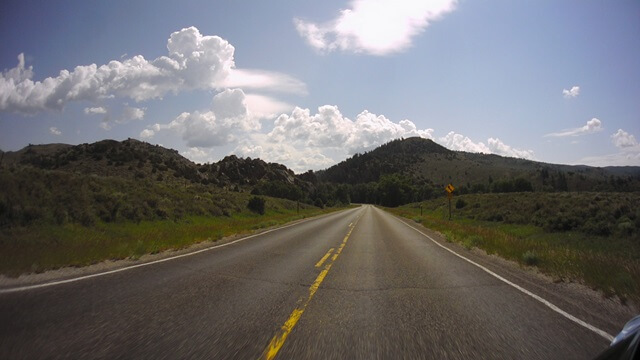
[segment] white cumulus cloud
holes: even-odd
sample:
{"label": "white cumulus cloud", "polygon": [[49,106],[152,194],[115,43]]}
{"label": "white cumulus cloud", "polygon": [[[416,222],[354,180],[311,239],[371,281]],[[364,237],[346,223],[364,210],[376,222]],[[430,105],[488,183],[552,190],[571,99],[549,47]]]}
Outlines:
{"label": "white cumulus cloud", "polygon": [[431,138],[432,129],[420,130],[410,120],[403,120],[398,123],[393,122],[382,115],[375,115],[365,110],[358,114],[354,122],[341,114],[337,106],[329,105],[319,106],[317,114],[311,114],[310,110],[296,107],[290,115],[282,114],[276,119],[274,129],[267,135],[272,142],[287,142],[310,148],[334,148],[345,149],[349,155],[376,147],[394,139],[418,136],[426,138]]}
{"label": "white cumulus cloud", "polygon": [[640,145],[637,141],[634,135],[627,132],[619,128],[616,132],[611,135],[612,143],[620,150],[616,153],[597,156],[586,157],[580,160],[579,163],[594,166],[604,167],[609,166],[640,166]]}
{"label": "white cumulus cloud", "polygon": [[462,151],[480,153],[491,153],[490,149],[486,145],[481,142],[475,143],[470,138],[458,133],[451,131],[446,136],[438,138],[437,141],[442,145],[451,150],[458,151]]}
{"label": "white cumulus cloud", "polygon": [[574,98],[578,96],[580,92],[580,87],[578,86],[573,86],[571,89],[567,90],[568,89],[563,89],[562,93],[565,98]]}
{"label": "white cumulus cloud", "polygon": [[[306,148],[294,145],[286,142],[282,143],[274,143],[266,139],[264,134],[254,134],[250,140],[245,140],[233,150],[233,154],[243,157],[259,158],[265,161],[283,164],[297,173],[301,173],[311,169],[316,170],[328,168],[337,162],[333,159],[325,154],[325,149],[319,148]],[[341,160],[347,157],[343,154],[339,159]]]}
{"label": "white cumulus cloud", "polygon": [[204,149],[196,147],[189,147],[188,150],[181,152],[181,155],[197,163],[206,163],[212,161],[212,155],[210,149]]}
{"label": "white cumulus cloud", "polygon": [[58,129],[55,127],[50,127],[49,130],[51,134],[58,136],[62,135],[62,132]]}
{"label": "white cumulus cloud", "polygon": [[531,160],[535,159],[533,150],[527,150],[517,149],[505,144],[497,138],[490,138],[487,140],[488,144],[488,148],[490,149],[491,153],[503,156],[513,157],[527,159]]}
{"label": "white cumulus cloud", "polygon": [[339,50],[365,53],[375,55],[385,55],[402,51],[410,47],[414,38],[433,22],[456,8],[457,0],[434,0],[426,1],[404,0],[351,0],[349,8],[341,10],[338,18],[323,24],[317,24],[296,18],[294,22],[298,33],[314,48],[320,51],[328,51]]}
{"label": "white cumulus cloud", "polygon": [[534,152],[531,150],[525,150],[514,148],[504,143],[499,138],[488,138],[487,144],[472,141],[469,137],[451,131],[446,136],[438,138],[437,142],[451,150],[490,154],[494,154],[503,156],[530,159],[530,160],[534,159]]}
{"label": "white cumulus cloud", "polygon": [[[19,54],[17,66],[0,74],[0,111],[24,113],[34,113],[45,110],[61,109],[70,101],[86,100],[91,101],[114,96],[128,98],[139,101],[162,97],[168,93],[176,93],[186,90],[200,89],[204,90],[225,88],[232,84],[241,84],[248,88],[268,88],[272,90],[305,93],[306,89],[304,83],[287,75],[265,71],[237,69],[234,62],[234,47],[226,40],[217,36],[203,36],[196,27],[188,27],[170,34],[167,44],[168,55],[149,60],[140,55],[121,61],[113,60],[107,64],[99,66],[95,64],[75,67],[72,71],[62,69],[56,77],[48,77],[40,81],[33,81],[34,73],[32,66],[26,66],[24,54]],[[88,113],[97,113],[87,109]]]}
{"label": "white cumulus cloud", "polygon": [[155,134],[155,133],[153,130],[149,129],[146,129],[142,130],[139,136],[143,139],[148,139],[152,138]]}
{"label": "white cumulus cloud", "polygon": [[102,107],[89,107],[84,109],[84,113],[89,115],[98,114],[106,114],[107,112],[106,108]]}
{"label": "white cumulus cloud", "polygon": [[602,123],[599,119],[595,118],[590,119],[584,126],[576,128],[564,130],[559,132],[546,134],[545,137],[558,137],[577,136],[589,134],[597,132],[603,130]]}
{"label": "white cumulus cloud", "polygon": [[637,147],[638,143],[633,135],[621,129],[618,129],[617,132],[611,135],[612,140],[615,146],[622,149],[626,148]]}
{"label": "white cumulus cloud", "polygon": [[288,114],[282,114],[275,119],[273,129],[267,133],[255,132],[247,135],[239,142],[233,153],[240,156],[258,157],[266,161],[281,163],[297,172],[303,172],[310,169],[317,170],[327,168],[355,153],[369,150],[395,139],[419,136],[425,138],[432,138],[433,129],[419,129],[411,120],[392,121],[383,116],[363,111],[352,120],[342,114],[337,106],[325,105],[319,107],[315,114],[308,109],[296,107]]}
{"label": "white cumulus cloud", "polygon": [[144,118],[145,113],[145,109],[143,108],[139,108],[127,106],[125,106],[123,110],[123,114],[122,115],[117,121],[121,123],[125,123],[134,120],[140,120]]}
{"label": "white cumulus cloud", "polygon": [[167,124],[156,124],[141,132],[140,136],[147,139],[153,137],[158,131],[169,130],[179,134],[190,148],[208,148],[236,142],[240,134],[259,130],[261,126],[257,119],[250,114],[246,103],[244,91],[238,89],[228,89],[214,96],[211,110],[204,112],[184,112]]}
{"label": "white cumulus cloud", "polygon": [[113,126],[113,124],[125,124],[131,121],[136,120],[142,120],[145,114],[146,108],[142,108],[132,107],[125,104],[124,108],[122,109],[122,113],[115,117],[112,117],[109,111],[103,107],[91,109],[99,109],[99,111],[91,112],[90,108],[88,113],[86,108],[84,113],[99,114],[104,114],[104,115],[99,126],[105,130],[110,130]]}

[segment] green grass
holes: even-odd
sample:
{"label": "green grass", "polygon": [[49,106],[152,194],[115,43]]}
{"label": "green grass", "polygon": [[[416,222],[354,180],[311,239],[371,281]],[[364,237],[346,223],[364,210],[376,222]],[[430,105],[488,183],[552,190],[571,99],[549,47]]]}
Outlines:
{"label": "green grass", "polygon": [[124,222],[111,223],[99,222],[89,227],[71,223],[60,225],[36,225],[25,228],[18,228],[0,233],[0,273],[10,276],[16,276],[23,273],[38,272],[69,266],[80,267],[108,260],[131,258],[136,259],[145,254],[183,248],[204,241],[216,241],[224,237],[236,234],[249,234],[256,230],[282,224],[296,220],[338,210],[341,208],[331,208],[321,209],[312,207],[301,209],[299,214],[296,210],[278,206],[282,199],[270,199],[266,202],[270,205],[265,215],[258,215],[246,210],[227,216],[188,216],[178,221],[166,220],[140,221],[140,223]]}
{"label": "green grass", "polygon": [[[576,230],[566,231],[554,231],[537,225],[508,223],[507,220],[499,221],[485,221],[476,213],[467,212],[464,216],[455,210],[453,220],[449,221],[443,210],[446,206],[446,200],[439,200],[443,204],[437,205],[432,202],[421,204],[428,210],[420,217],[420,204],[412,204],[397,208],[389,208],[388,211],[420,223],[426,227],[441,232],[447,242],[458,242],[467,249],[476,247],[523,265],[535,266],[541,271],[557,279],[582,282],[591,287],[600,290],[607,296],[617,295],[625,302],[628,298],[640,304],[640,242],[635,235],[626,236],[614,235],[605,236],[590,234]],[[559,200],[558,205],[566,209],[570,206]],[[517,214],[519,218],[527,218],[527,213]],[[480,197],[475,195],[473,200],[482,201]],[[570,197],[566,197],[565,202],[573,201]],[[493,205],[494,211],[501,207]]]}

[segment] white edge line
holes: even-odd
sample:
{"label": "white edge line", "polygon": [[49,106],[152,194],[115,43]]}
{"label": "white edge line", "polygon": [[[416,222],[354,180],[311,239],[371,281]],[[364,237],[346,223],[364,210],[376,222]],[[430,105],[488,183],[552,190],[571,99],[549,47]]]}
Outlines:
{"label": "white edge line", "polygon": [[[16,287],[12,288],[0,289],[0,294],[10,293],[30,290],[47,287],[74,282],[124,271],[136,268],[147,266],[163,262],[193,255],[230,245],[249,239],[275,231],[298,225],[305,222],[315,219],[317,217],[311,217],[295,223],[275,228],[259,233],[246,236],[227,243],[216,245],[203,249],[166,258],[156,260],[140,264],[133,265],[108,271],[73,278],[45,283]],[[326,216],[337,213],[332,211],[332,213],[326,214]]]}
{"label": "white edge line", "polygon": [[428,235],[416,228],[401,220],[396,217],[396,219],[424,236],[443,249],[479,268],[501,281],[511,286],[540,302],[549,308],[577,324],[601,336],[610,342],[614,339],[614,336],[566,312],[547,300],[516,284],[506,279],[483,266],[469,259],[446,247],[441,244]]}

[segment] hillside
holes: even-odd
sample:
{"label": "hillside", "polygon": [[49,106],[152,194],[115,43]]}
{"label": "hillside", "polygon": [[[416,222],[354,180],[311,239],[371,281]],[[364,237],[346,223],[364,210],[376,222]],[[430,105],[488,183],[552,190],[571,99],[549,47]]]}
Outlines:
{"label": "hillside", "polygon": [[[492,155],[451,151],[429,140],[418,137],[392,141],[364,154],[358,154],[325,170],[297,175],[283,165],[230,155],[213,164],[196,164],[180,155],[177,151],[131,139],[123,141],[105,140],[91,144],[69,145],[64,144],[30,145],[19,151],[2,153],[0,165],[5,183],[13,183],[19,191],[5,191],[0,197],[0,222],[7,224],[16,222],[7,218],[26,202],[38,207],[37,188],[50,188],[52,183],[91,183],[105,193],[122,192],[104,184],[117,184],[121,187],[143,189],[142,194],[158,193],[160,188],[183,192],[196,186],[204,192],[228,191],[289,199],[320,207],[353,202],[394,206],[444,196],[444,187],[449,183],[455,185],[457,194],[486,193],[578,191],[640,191],[640,167],[597,168],[585,166],[557,165]],[[68,194],[69,200],[74,198],[74,189],[61,187],[56,191]],[[149,199],[135,194],[139,207]],[[104,199],[90,197],[85,201],[101,203]],[[110,218],[96,213],[94,218]]]}
{"label": "hillside", "polygon": [[[313,185],[299,178],[283,165],[267,163],[262,160],[229,156],[214,164],[196,164],[180,155],[177,151],[130,139],[121,142],[109,140],[75,146],[63,144],[30,145],[19,151],[2,153],[0,167],[0,185],[4,190],[0,196],[0,230],[37,224],[52,224],[79,223],[87,226],[100,222],[110,222],[178,219],[192,215],[226,215],[244,210],[250,192],[294,200],[305,200],[304,195],[313,192]],[[313,203],[307,197],[306,203]]]}
{"label": "hillside", "polygon": [[231,187],[256,184],[262,181],[279,181],[304,187],[309,185],[297,178],[293,172],[280,164],[267,163],[259,159],[246,159],[229,156],[216,163],[203,165],[194,163],[180,155],[176,150],[169,149],[132,139],[123,141],[105,140],[90,144],[82,144],[75,146],[63,144],[30,145],[19,151],[5,153],[3,161],[6,166],[17,165],[29,166],[40,169],[132,179],[154,179],[158,181],[190,183],[213,184],[222,187]]}
{"label": "hillside", "polygon": [[623,167],[601,168],[581,166],[558,165],[495,155],[451,151],[437,144],[431,140],[419,138],[409,138],[401,140],[395,140],[364,154],[359,154],[316,174],[321,181],[336,183],[347,183],[353,185],[379,182],[383,177],[392,175],[407,179],[413,186],[428,187],[439,193],[449,183],[453,183],[460,193],[470,193],[525,191],[640,191],[640,167]]}

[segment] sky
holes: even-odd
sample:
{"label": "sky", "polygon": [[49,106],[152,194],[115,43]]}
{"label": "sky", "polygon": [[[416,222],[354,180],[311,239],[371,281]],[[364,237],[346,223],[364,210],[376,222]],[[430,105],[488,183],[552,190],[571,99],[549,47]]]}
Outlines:
{"label": "sky", "polygon": [[61,143],[75,144],[132,138],[174,149],[197,163],[215,162],[230,154],[281,163],[298,172],[323,169],[397,138],[420,137],[431,139],[449,149],[502,155],[552,163],[603,166],[640,166],[640,1],[616,1],[546,0],[531,1],[489,0],[402,1],[398,0],[305,1],[25,1],[3,0],[0,9],[0,149],[12,152],[30,144]]}

